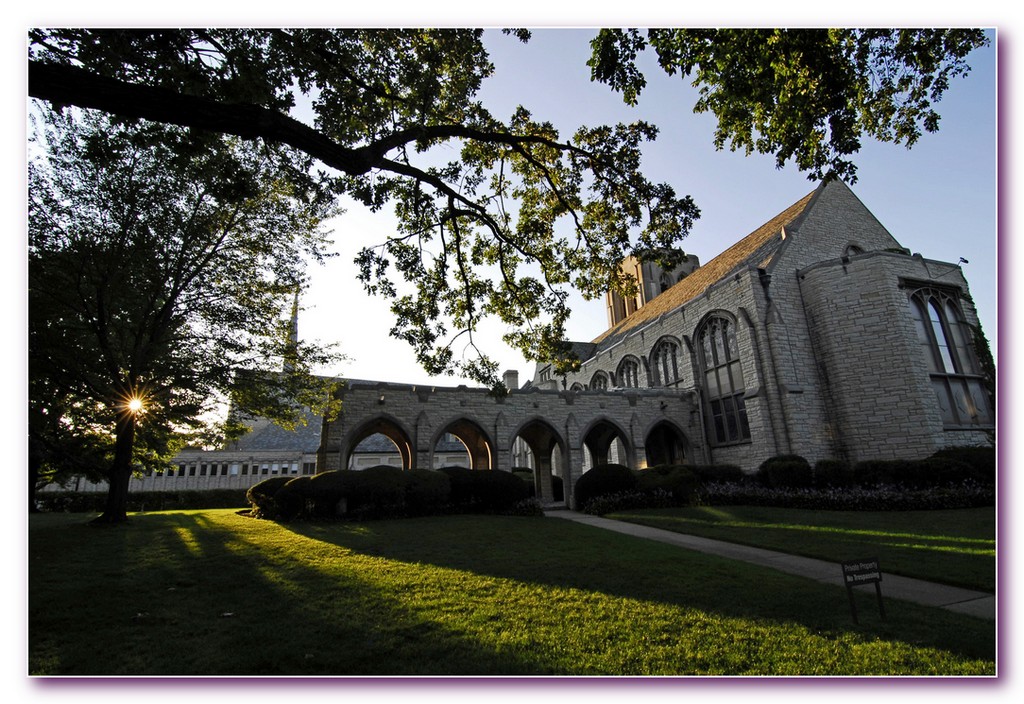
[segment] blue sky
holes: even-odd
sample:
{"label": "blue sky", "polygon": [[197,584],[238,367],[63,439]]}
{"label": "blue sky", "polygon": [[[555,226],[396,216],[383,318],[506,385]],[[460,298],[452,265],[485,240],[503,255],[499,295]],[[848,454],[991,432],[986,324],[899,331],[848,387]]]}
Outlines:
{"label": "blue sky", "polygon": [[[485,35],[496,73],[485,82],[479,98],[496,117],[507,118],[520,103],[538,119],[551,121],[566,138],[581,124],[594,125],[642,119],[659,126],[659,139],[644,149],[644,171],[652,180],[670,182],[679,194],[691,194],[703,213],[682,247],[705,262],[815,188],[794,166],[776,170],[773,158],[713,149],[713,117],[692,114],[695,93],[685,80],[663,74],[650,56],[646,60],[648,85],[635,108],[628,107],[605,85],[590,82],[586,61],[593,29],[539,29],[527,45],[492,30]],[[900,243],[927,258],[953,262],[967,258],[964,268],[984,328],[994,347],[996,340],[996,43],[971,55],[972,74],[955,81],[937,108],[942,116],[939,132],[924,135],[912,149],[867,141],[855,159],[859,173],[853,191]],[[371,215],[355,204],[333,224],[339,256],[310,272],[311,286],[299,324],[302,338],[338,343],[350,360],[331,372],[354,378],[451,385],[467,382],[449,377],[430,377],[418,367],[408,346],[387,336],[392,321],[385,301],[367,298],[356,281],[352,258],[360,246],[380,240],[393,226],[386,214]],[[593,340],[605,327],[604,303],[576,298],[568,336],[577,340]],[[476,339],[506,369],[519,369],[521,380],[532,376],[533,365],[501,342],[502,328],[497,324],[485,327]]]}

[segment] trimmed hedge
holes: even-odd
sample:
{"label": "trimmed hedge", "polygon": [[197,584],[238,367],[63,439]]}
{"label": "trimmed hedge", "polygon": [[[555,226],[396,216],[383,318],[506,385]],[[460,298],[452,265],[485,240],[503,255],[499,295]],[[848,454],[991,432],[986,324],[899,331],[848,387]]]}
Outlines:
{"label": "trimmed hedge", "polygon": [[700,482],[696,474],[686,465],[660,465],[636,472],[637,483],[636,487],[640,492],[653,493],[658,491],[666,493],[674,505],[692,505],[696,498]]}
{"label": "trimmed hedge", "polygon": [[982,483],[995,484],[997,468],[996,455],[996,448],[992,446],[957,446],[943,449],[933,454],[929,459],[937,459],[954,460],[962,463],[971,468],[971,478]]}
{"label": "trimmed hedge", "polygon": [[820,488],[829,487],[838,487],[851,486],[854,482],[854,474],[852,465],[848,461],[832,459],[822,459],[815,463],[813,470],[813,485]]}
{"label": "trimmed hedge", "polygon": [[283,513],[281,505],[277,501],[276,496],[281,489],[294,478],[289,476],[273,476],[250,487],[246,493],[246,497],[252,506],[252,513],[255,517],[274,519],[280,518]]}
{"label": "trimmed hedge", "polygon": [[604,495],[622,492],[627,492],[636,489],[637,479],[633,471],[623,465],[613,464],[596,465],[583,474],[576,483],[575,492],[576,506],[582,510],[586,510],[587,505],[591,500]]}
{"label": "trimmed hedge", "polygon": [[775,456],[764,461],[760,466],[755,476],[762,485],[775,488],[784,487],[807,487],[811,486],[813,479],[812,469],[808,461],[801,456],[791,454]]}
{"label": "trimmed hedge", "polygon": [[748,480],[751,477],[743,471],[739,466],[727,464],[716,464],[712,465],[686,465],[690,471],[694,473],[702,483],[715,482],[740,482]]}
{"label": "trimmed hedge", "polygon": [[473,470],[461,467],[447,467],[437,470],[447,476],[451,486],[449,502],[454,509],[489,512],[498,512],[511,510],[516,504],[529,498],[530,493],[528,484],[511,472],[496,470]]}
{"label": "trimmed hedge", "polygon": [[442,512],[447,505],[451,491],[450,479],[443,473],[429,470],[417,469],[405,471],[405,510],[407,515],[430,515]]}
{"label": "trimmed hedge", "polygon": [[931,457],[923,460],[869,460],[856,463],[853,468],[854,482],[860,486],[899,485],[911,488],[920,488],[949,485],[964,481],[975,481],[974,472],[970,466],[962,462],[952,459]]}
{"label": "trimmed hedge", "polygon": [[534,515],[534,508],[526,503],[530,496],[527,484],[510,472],[470,470],[465,468],[446,468],[436,471],[414,469],[404,470],[388,465],[380,465],[361,470],[341,470],[294,478],[274,477],[250,487],[251,516],[276,520],[289,520],[300,517],[327,519],[338,517],[358,520],[439,514],[451,511],[513,512],[518,515]]}

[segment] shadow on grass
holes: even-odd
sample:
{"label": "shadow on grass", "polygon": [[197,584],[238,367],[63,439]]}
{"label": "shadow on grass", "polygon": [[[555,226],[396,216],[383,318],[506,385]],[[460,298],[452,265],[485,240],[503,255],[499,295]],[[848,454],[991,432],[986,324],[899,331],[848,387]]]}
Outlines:
{"label": "shadow on grass", "polygon": [[555,519],[453,516],[358,523],[314,523],[294,522],[282,525],[295,534],[371,556],[413,564],[427,563],[444,568],[554,588],[568,588],[698,610],[728,618],[800,624],[810,632],[830,636],[852,634],[867,641],[875,639],[906,642],[936,648],[968,657],[995,660],[995,629],[993,623],[904,602],[886,600],[887,620],[880,620],[873,593],[856,590],[861,625],[853,625],[845,590],[763,568]]}
{"label": "shadow on grass", "polygon": [[275,675],[540,674],[545,669],[513,652],[500,652],[405,608],[396,595],[367,584],[358,570],[324,570],[316,564],[293,559],[273,541],[288,534],[269,523],[236,518],[254,530],[232,531],[198,513],[167,513],[136,517],[128,527],[103,528],[60,522],[30,530],[29,675]]}
{"label": "shadow on grass", "polygon": [[[878,640],[934,648],[966,658],[994,660],[993,625],[933,609],[889,603],[887,621],[876,620],[870,595],[862,596],[860,627],[851,625],[845,592],[768,570],[553,519],[459,516],[359,523],[272,523],[226,513],[182,512],[137,516],[127,528],[97,528],[62,517],[33,517],[30,541],[29,668],[36,675],[482,675],[704,673],[740,674],[748,662],[764,668],[789,667],[788,674],[801,674],[802,642],[825,638],[824,650],[852,654],[851,640],[870,646]],[[811,657],[824,664],[820,641]],[[874,671],[888,672],[874,653]],[[916,661],[942,654],[923,650]],[[777,661],[764,652],[786,650]]]}

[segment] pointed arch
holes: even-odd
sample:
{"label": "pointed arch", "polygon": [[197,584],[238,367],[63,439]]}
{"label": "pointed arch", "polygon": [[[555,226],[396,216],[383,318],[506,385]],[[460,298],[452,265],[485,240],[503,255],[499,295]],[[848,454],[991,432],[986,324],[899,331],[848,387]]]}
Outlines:
{"label": "pointed arch", "polygon": [[744,399],[745,387],[742,364],[736,339],[736,318],[728,312],[719,310],[710,313],[703,317],[695,332],[696,355],[704,401],[709,443],[720,445],[750,441],[751,435]]}
{"label": "pointed arch", "polygon": [[494,469],[494,443],[485,430],[476,422],[464,417],[457,417],[440,426],[431,439],[430,449],[432,467],[434,449],[439,441],[448,433],[458,439],[465,447],[470,459],[470,468],[480,470]]}
{"label": "pointed arch", "polygon": [[589,386],[590,390],[599,390],[603,391],[608,389],[610,385],[609,375],[604,370],[600,370],[595,372],[591,379]]}
{"label": "pointed arch", "polygon": [[685,434],[679,426],[670,420],[663,419],[658,421],[646,430],[644,443],[648,466],[683,464],[688,461],[691,453],[690,443]]}
{"label": "pointed arch", "polygon": [[517,444],[525,445],[529,449],[528,456],[533,470],[537,494],[541,501],[546,503],[554,501],[556,496],[552,475],[559,471],[563,491],[561,500],[566,501],[569,497],[567,454],[568,447],[565,439],[546,419],[538,416],[525,420],[511,435],[511,444],[510,451],[514,456],[517,452]]}
{"label": "pointed arch", "polygon": [[641,375],[642,365],[640,360],[634,355],[629,354],[623,357],[616,368],[615,377],[615,386],[623,388],[641,388]]}
{"label": "pointed arch", "polygon": [[341,467],[348,467],[355,448],[364,440],[373,435],[379,434],[389,439],[395,446],[402,460],[403,469],[410,469],[414,467],[416,459],[413,440],[411,436],[399,419],[386,414],[379,414],[367,420],[347,434],[344,444],[344,452],[341,458]]}
{"label": "pointed arch", "polygon": [[918,340],[926,361],[931,381],[945,428],[993,426],[992,404],[984,385],[984,379],[970,341],[973,335],[961,312],[958,293],[934,287],[924,287],[911,292],[909,302]]}
{"label": "pointed arch", "polygon": [[667,334],[659,339],[651,349],[650,360],[651,386],[667,387],[676,384],[681,378],[681,366],[680,362],[682,346],[678,338]]}
{"label": "pointed arch", "polygon": [[[591,466],[595,466],[608,463],[613,459],[618,459],[619,463],[632,467],[636,465],[634,448],[628,432],[620,425],[608,417],[602,416],[594,419],[587,425],[582,434],[582,445],[590,454]],[[619,446],[615,447],[617,441]]]}

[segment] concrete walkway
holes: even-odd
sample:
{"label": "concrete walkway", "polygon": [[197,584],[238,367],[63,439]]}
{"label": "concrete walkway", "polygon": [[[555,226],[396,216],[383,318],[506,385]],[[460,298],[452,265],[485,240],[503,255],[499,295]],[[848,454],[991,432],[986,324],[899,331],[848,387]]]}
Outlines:
{"label": "concrete walkway", "polygon": [[[570,520],[583,524],[678,546],[684,548],[763,566],[837,586],[844,586],[839,563],[803,557],[752,547],[603,518],[564,509],[545,509],[545,516]],[[883,564],[883,574],[881,586],[883,598],[893,598],[945,609],[985,619],[995,620],[995,595],[885,573]]]}

